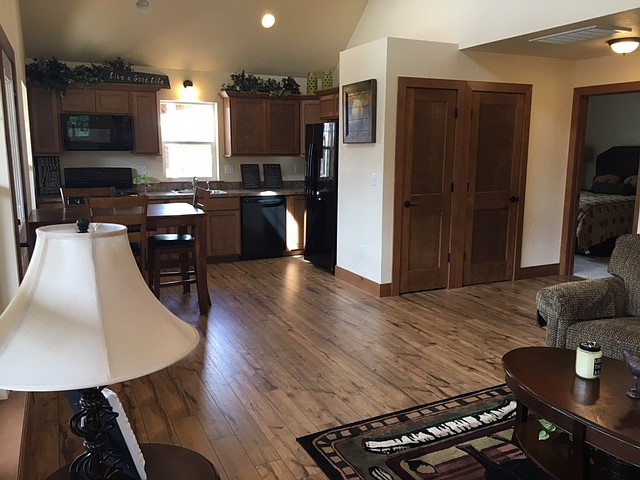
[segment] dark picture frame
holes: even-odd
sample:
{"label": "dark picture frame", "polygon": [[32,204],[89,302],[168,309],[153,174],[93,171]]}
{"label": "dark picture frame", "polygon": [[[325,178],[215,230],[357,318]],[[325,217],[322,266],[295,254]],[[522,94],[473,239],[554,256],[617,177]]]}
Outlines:
{"label": "dark picture frame", "polygon": [[372,79],[343,86],[343,143],[375,143],[376,139],[376,79]]}

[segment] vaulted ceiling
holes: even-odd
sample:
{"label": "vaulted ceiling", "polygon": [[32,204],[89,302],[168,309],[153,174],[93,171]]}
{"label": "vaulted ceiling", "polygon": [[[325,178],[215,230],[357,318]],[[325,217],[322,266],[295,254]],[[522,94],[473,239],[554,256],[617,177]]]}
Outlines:
{"label": "vaulted ceiling", "polygon": [[[56,56],[60,60],[84,63],[98,63],[118,56],[136,65],[163,68],[225,72],[238,72],[244,69],[249,73],[280,75],[305,76],[308,71],[333,70],[338,63],[340,51],[344,50],[368,0],[148,0],[150,5],[147,9],[137,9],[135,0],[20,0],[25,51],[27,58]],[[264,29],[260,24],[261,17],[266,11],[275,14],[276,22],[272,28]]]}

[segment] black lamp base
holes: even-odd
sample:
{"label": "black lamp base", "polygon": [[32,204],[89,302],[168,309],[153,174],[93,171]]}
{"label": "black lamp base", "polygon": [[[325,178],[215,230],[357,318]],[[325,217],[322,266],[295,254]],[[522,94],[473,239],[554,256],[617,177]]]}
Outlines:
{"label": "black lamp base", "polygon": [[[139,444],[145,460],[145,469],[148,480],[219,480],[220,478],[213,465],[203,456],[191,450],[178,446],[163,444]],[[46,480],[70,480],[69,464],[48,476]],[[108,480],[131,480],[123,473],[117,473]]]}

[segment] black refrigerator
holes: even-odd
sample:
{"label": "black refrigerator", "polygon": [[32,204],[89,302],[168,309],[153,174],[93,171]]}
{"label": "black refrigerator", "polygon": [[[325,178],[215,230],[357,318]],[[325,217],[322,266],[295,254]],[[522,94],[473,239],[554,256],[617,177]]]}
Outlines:
{"label": "black refrigerator", "polygon": [[336,265],[336,255],[338,164],[338,122],[326,122],[306,125],[305,139],[306,147],[305,188],[307,211],[307,221],[304,257],[313,264],[333,273]]}

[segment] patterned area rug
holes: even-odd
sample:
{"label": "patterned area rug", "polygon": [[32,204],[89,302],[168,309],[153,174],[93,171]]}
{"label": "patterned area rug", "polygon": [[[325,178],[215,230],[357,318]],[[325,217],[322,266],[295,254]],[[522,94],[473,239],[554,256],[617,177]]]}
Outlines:
{"label": "patterned area rug", "polygon": [[330,479],[405,480],[484,480],[486,467],[487,479],[534,480],[549,478],[516,447],[510,443],[516,404],[514,397],[505,385],[495,387],[373,418],[302,437],[298,441]]}

